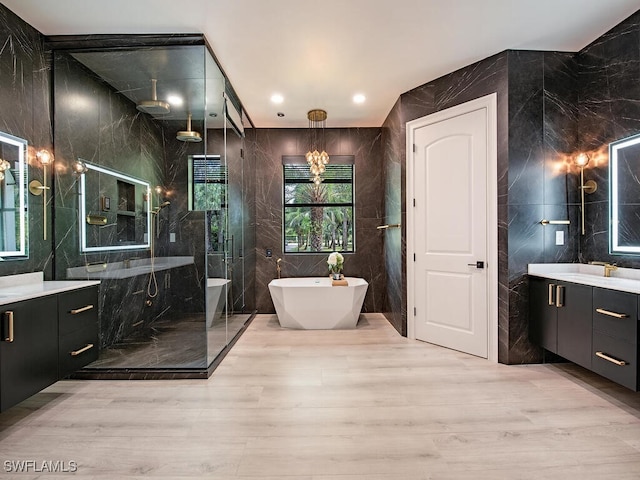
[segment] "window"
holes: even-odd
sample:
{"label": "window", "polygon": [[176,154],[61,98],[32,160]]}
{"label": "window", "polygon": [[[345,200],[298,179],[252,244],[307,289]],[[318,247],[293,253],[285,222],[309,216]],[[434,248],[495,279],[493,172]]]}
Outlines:
{"label": "window", "polygon": [[219,155],[192,155],[191,160],[191,202],[193,210],[206,210],[208,252],[222,252],[224,248],[225,227],[227,219],[227,166],[223,164]]}
{"label": "window", "polygon": [[284,180],[283,225],[284,253],[309,253],[339,251],[344,252],[355,252],[354,209],[354,156],[332,156],[323,176],[323,182],[316,186],[310,179],[309,167],[304,156],[283,156]]}

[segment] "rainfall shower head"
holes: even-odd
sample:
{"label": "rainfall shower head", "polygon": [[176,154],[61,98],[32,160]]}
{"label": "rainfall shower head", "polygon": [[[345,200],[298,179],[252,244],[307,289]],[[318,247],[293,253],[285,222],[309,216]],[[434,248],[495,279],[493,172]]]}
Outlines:
{"label": "rainfall shower head", "polygon": [[166,102],[157,99],[157,92],[156,87],[157,79],[151,79],[152,85],[152,100],[144,100],[137,103],[136,107],[139,111],[153,115],[159,115],[168,114],[170,111],[170,105]]}
{"label": "rainfall shower head", "polygon": [[187,120],[187,129],[183,131],[179,131],[176,136],[177,140],[187,142],[201,142],[202,140],[200,133],[191,130],[191,120],[192,116],[189,112]]}

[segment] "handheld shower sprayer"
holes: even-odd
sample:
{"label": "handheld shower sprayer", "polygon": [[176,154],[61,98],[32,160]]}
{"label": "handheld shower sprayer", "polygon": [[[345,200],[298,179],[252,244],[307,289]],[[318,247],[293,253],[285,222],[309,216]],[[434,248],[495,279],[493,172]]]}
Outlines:
{"label": "handheld shower sprayer", "polygon": [[152,211],[153,214],[158,214],[160,210],[170,205],[170,201],[166,201],[155,207]]}

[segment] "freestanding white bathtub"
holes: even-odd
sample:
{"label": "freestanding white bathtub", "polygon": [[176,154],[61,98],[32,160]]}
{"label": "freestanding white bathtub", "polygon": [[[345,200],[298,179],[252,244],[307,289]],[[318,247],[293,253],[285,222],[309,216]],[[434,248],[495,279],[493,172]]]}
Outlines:
{"label": "freestanding white bathtub", "polygon": [[216,320],[220,319],[226,300],[226,287],[231,281],[223,278],[207,278],[206,303],[206,322],[207,328],[211,328]]}
{"label": "freestanding white bathtub", "polygon": [[368,284],[363,278],[346,277],[349,286],[332,286],[330,277],[303,277],[299,278],[285,278],[272,280],[269,284],[269,289],[281,327],[300,329],[352,329],[356,327],[367,289]]}

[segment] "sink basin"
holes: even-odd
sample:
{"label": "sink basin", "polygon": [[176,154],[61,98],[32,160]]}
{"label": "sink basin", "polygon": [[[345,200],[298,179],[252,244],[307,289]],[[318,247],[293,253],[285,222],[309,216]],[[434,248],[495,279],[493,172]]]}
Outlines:
{"label": "sink basin", "polygon": [[600,265],[576,264],[529,264],[528,271],[529,275],[592,286],[635,293],[640,293],[640,270],[635,269],[619,268],[611,273],[610,277],[604,277],[604,267]]}

